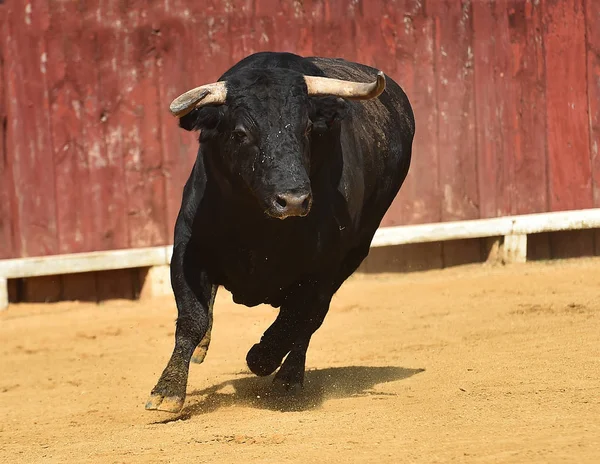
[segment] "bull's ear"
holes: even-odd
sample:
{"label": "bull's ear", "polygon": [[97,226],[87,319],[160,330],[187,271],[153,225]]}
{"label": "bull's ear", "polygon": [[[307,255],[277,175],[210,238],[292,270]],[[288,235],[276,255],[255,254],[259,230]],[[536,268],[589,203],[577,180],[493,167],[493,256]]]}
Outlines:
{"label": "bull's ear", "polygon": [[224,114],[224,106],[210,106],[192,110],[191,112],[180,118],[179,123],[180,127],[189,131],[202,130],[202,138],[204,138],[215,132]]}
{"label": "bull's ear", "polygon": [[315,97],[311,98],[311,105],[310,118],[313,123],[313,131],[322,132],[329,130],[338,122],[345,118],[348,112],[349,107],[347,102],[343,98],[327,96],[329,97]]}

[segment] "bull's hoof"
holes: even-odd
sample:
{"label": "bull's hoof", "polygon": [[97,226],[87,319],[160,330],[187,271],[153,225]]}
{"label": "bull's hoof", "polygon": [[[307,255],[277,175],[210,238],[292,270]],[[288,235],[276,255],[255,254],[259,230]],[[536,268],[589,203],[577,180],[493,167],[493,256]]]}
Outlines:
{"label": "bull's hoof", "polygon": [[157,384],[152,390],[145,407],[148,410],[157,410],[176,413],[182,409],[186,396],[187,375],[170,367],[170,364],[163,373]]}
{"label": "bull's hoof", "polygon": [[145,409],[150,410],[156,410],[168,412],[175,413],[179,412],[182,408],[184,403],[185,398],[178,396],[168,396],[166,397],[160,394],[156,393],[152,393],[149,398],[145,406]]}
{"label": "bull's hoof", "polygon": [[273,388],[277,393],[289,395],[297,395],[301,392],[303,388],[305,368],[303,355],[298,356],[294,351],[292,351],[275,376],[273,380]]}
{"label": "bull's hoof", "polygon": [[276,376],[273,380],[273,390],[276,395],[283,396],[297,396],[303,391],[303,386],[301,382],[294,381],[290,381]]}
{"label": "bull's hoof", "polygon": [[260,344],[255,344],[249,351],[246,358],[247,364],[252,373],[258,376],[267,376],[273,373],[280,365],[284,355],[283,356],[279,356],[273,353],[273,350],[266,349]]}

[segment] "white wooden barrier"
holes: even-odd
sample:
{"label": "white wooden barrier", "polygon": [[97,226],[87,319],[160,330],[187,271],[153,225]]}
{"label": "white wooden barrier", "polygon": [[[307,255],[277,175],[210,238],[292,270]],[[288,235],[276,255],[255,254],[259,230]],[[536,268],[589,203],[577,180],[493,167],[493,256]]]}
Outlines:
{"label": "white wooden barrier", "polygon": [[[377,232],[370,246],[376,247],[462,239],[493,237],[504,237],[503,258],[505,262],[522,262],[526,260],[527,246],[527,235],[534,233],[600,228],[600,208],[591,209],[504,217],[486,219],[381,228]],[[172,246],[155,247],[83,253],[14,259],[0,260],[0,311],[8,306],[7,279],[133,268],[165,266],[171,262]],[[160,273],[163,280],[165,273]]]}
{"label": "white wooden barrier", "polygon": [[170,285],[165,285],[165,280],[168,280],[168,265],[171,259],[173,246],[154,247],[116,250],[23,258],[0,260],[0,310],[6,309],[8,305],[8,286],[7,279],[34,277],[53,275],[135,268],[150,267],[151,271],[145,279],[152,280],[157,282],[148,282],[149,287],[168,289]]}

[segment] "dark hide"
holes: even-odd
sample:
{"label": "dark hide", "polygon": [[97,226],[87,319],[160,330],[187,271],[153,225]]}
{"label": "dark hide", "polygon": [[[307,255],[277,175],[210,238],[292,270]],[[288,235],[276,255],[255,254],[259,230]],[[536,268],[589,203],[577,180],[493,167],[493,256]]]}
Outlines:
{"label": "dark hide", "polygon": [[332,296],[367,256],[373,235],[407,175],[415,126],[411,105],[401,88],[387,76],[387,89],[376,99],[360,102],[331,97],[308,97],[303,75],[323,76],[363,82],[374,81],[377,69],[339,59],[305,58],[291,54],[265,52],[247,57],[220,77],[227,82],[227,102],[223,105],[196,109],[180,120],[181,128],[200,131],[200,147],[195,165],[184,190],[181,209],[176,223],[171,275],[178,313],[174,352],[148,403],[148,409],[179,410],[184,401],[190,357],[207,332],[212,315],[212,288],[223,284],[232,293],[235,302],[249,306],[267,303],[281,309],[276,320],[247,355],[248,366],[257,376],[273,373],[288,355],[275,378],[285,389],[295,389],[302,385],[308,343],[327,313]]}

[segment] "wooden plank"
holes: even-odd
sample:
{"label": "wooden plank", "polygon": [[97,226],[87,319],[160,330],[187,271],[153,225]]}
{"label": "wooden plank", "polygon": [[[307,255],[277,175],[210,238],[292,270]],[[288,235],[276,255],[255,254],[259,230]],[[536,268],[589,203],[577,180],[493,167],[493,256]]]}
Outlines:
{"label": "wooden plank", "polygon": [[12,278],[42,276],[119,269],[139,267],[146,267],[165,264],[170,262],[172,247],[160,247],[140,248],[59,255],[4,260],[0,260],[0,277]]}
{"label": "wooden plank", "polygon": [[[315,48],[320,40],[320,38],[315,35],[315,28],[321,28],[326,19],[325,18],[325,6],[323,0],[308,0],[303,2],[299,5],[302,12],[302,18],[304,18],[300,32],[300,38],[298,42],[298,52],[302,51],[307,56],[318,56],[318,53]],[[297,28],[299,27],[299,21],[292,27]]]}
{"label": "wooden plank", "polygon": [[[598,26],[600,23],[600,3],[592,0],[586,0],[586,34],[587,38],[588,100],[588,110],[590,126],[590,149],[592,168],[594,207],[600,207],[600,29]],[[600,255],[600,230],[595,233],[595,251],[596,255]]]}
{"label": "wooden plank", "polygon": [[542,26],[542,7],[539,2],[532,0],[509,0],[508,5],[508,18],[511,52],[510,78],[513,88],[513,100],[515,104],[509,133],[513,135],[512,147],[514,159],[514,176],[513,183],[514,191],[511,214],[524,214],[548,211],[548,185],[546,148],[546,109],[545,90],[546,82]]}
{"label": "wooden plank", "polygon": [[[543,3],[544,44],[546,68],[547,108],[547,127],[548,147],[550,207],[553,211],[593,207],[593,195],[590,144],[589,120],[585,110],[588,104],[586,79],[581,78],[586,75],[587,60],[586,55],[584,6],[582,0],[566,0],[562,2],[553,2],[547,1]],[[577,235],[579,240],[575,244],[571,235],[551,236],[552,256],[567,256],[583,254],[594,254],[594,236],[590,233]]]}
{"label": "wooden plank", "polygon": [[[94,73],[93,56],[87,56],[81,24],[80,11],[76,3],[49,0],[50,24],[45,37],[48,54],[46,71],[50,108],[50,125],[52,134],[56,190],[56,217],[58,232],[58,253],[77,253],[94,249],[96,232],[93,227],[93,211],[91,205],[98,205],[99,197],[92,194],[98,191],[90,182],[90,167],[103,162],[98,140],[94,140],[90,130],[91,123],[83,117],[86,113],[86,100],[95,89],[90,89],[87,83],[93,80],[88,73]],[[96,284],[94,272],[78,276],[61,277],[61,299],[82,299],[82,294],[95,298]]]}
{"label": "wooden plank", "polygon": [[[438,124],[439,130],[438,142],[440,185],[442,200],[441,221],[447,221],[479,218],[479,205],[474,108],[472,6],[469,0],[454,1],[450,0],[429,0],[426,4],[426,11],[430,12],[435,22],[435,67],[437,75]],[[451,266],[456,258],[461,262],[478,262],[481,258],[481,249],[480,244],[470,241],[452,245],[452,251],[447,244],[443,245],[444,262]],[[462,251],[458,251],[459,246],[465,247]]]}
{"label": "wooden plank", "polygon": [[[275,22],[274,17],[272,14],[271,16],[255,17],[251,26],[250,29],[255,29],[252,52],[279,50],[277,43],[278,39],[275,28]],[[227,68],[235,64],[236,60],[232,60],[233,56],[231,54]],[[227,40],[233,44],[233,43],[228,36]]]}
{"label": "wooden plank", "polygon": [[[434,23],[432,18],[427,16],[422,2],[415,0],[407,0],[406,2],[386,5],[386,14],[382,19],[383,36],[387,47],[395,46],[396,70],[393,76],[406,92],[412,105],[415,116],[417,131],[413,144],[413,150],[410,170],[404,185],[382,222],[382,226],[439,222],[441,218],[441,199],[437,166],[439,162],[438,147],[438,117],[434,55]],[[439,256],[441,260],[441,244]]]}
{"label": "wooden plank", "polygon": [[231,57],[231,41],[229,33],[229,16],[222,11],[222,7],[219,7],[218,13],[207,17],[203,13],[203,6],[202,2],[196,2],[193,7],[192,14],[204,19],[204,25],[201,25],[196,39],[197,49],[194,56],[188,58],[194,62],[203,62],[207,65],[199,66],[197,78],[201,82],[214,82],[234,63]]}
{"label": "wooden plank", "polygon": [[16,194],[14,213],[12,217],[14,237],[20,240],[15,246],[21,256],[54,254],[58,252],[55,185],[49,117],[49,104],[46,83],[46,68],[48,55],[43,36],[49,25],[48,7],[45,1],[39,1],[34,6],[12,3],[6,5],[7,25],[5,55],[5,85],[8,122],[6,137],[6,145],[12,157],[12,172],[14,185],[20,186]]}
{"label": "wooden plank", "polygon": [[[129,247],[129,229],[126,182],[124,165],[125,151],[125,133],[131,126],[131,114],[123,110],[123,99],[127,96],[126,87],[124,55],[125,27],[121,14],[120,2],[112,0],[96,6],[98,15],[94,15],[94,7],[84,10],[84,27],[95,37],[95,62],[94,67],[97,71],[98,86],[97,93],[97,108],[94,108],[95,101],[91,100],[86,107],[86,116],[90,124],[94,124],[93,115],[95,109],[100,113],[96,115],[102,127],[92,126],[89,131],[101,130],[104,142],[100,144],[100,152],[105,151],[104,163],[99,163],[90,173],[90,181],[100,193],[100,200],[93,207],[93,221],[96,238],[95,246],[98,250],[121,249]],[[102,294],[102,289],[112,286],[112,277],[103,272],[96,273],[99,298]]]}
{"label": "wooden plank", "polygon": [[[510,79],[513,89],[513,108],[511,125],[509,131],[512,136],[512,155],[514,162],[512,207],[511,214],[537,213],[549,210],[548,195],[548,168],[546,134],[545,67],[542,25],[542,7],[539,2],[533,1],[510,0],[507,5],[511,52]],[[545,236],[528,241],[529,253],[535,252],[535,256],[550,258],[549,237]],[[537,178],[536,182],[530,181]]]}
{"label": "wooden plank", "polygon": [[[205,73],[205,59],[196,59],[201,50],[197,45],[198,37],[203,37],[207,34],[205,21],[197,21],[186,8],[186,2],[179,0],[172,3],[169,12],[165,12],[160,22],[160,33],[157,37],[157,45],[159,57],[158,65],[159,93],[159,111],[162,111],[161,137],[163,156],[163,165],[166,175],[165,183],[166,195],[166,215],[167,239],[172,242],[175,223],[181,203],[183,188],[195,161],[198,145],[198,134],[185,131],[179,127],[178,120],[168,115],[168,105],[175,98],[190,88],[203,84],[202,78]],[[162,14],[158,10],[155,15]]]}
{"label": "wooden plank", "polygon": [[[399,193],[386,214],[382,222],[382,227],[401,225],[439,222],[441,218],[441,198],[439,186],[438,155],[438,113],[436,87],[434,43],[435,39],[433,19],[427,15],[424,4],[417,0],[404,0],[387,3],[381,21],[382,35],[386,51],[395,57],[395,69],[391,75],[406,92],[413,108],[417,130],[413,145],[411,164],[407,178]],[[414,266],[425,269],[442,268],[442,243],[431,243],[426,246],[411,246],[403,247],[403,258]]]}
{"label": "wooden plank", "polygon": [[[263,17],[272,16],[276,14],[280,8],[280,0],[254,0],[254,15],[258,18]],[[248,0],[239,3],[245,4],[246,8],[247,6]],[[247,10],[243,12],[248,16],[253,16],[246,13]]]}
{"label": "wooden plank", "polygon": [[[89,17],[90,11],[85,12],[85,24],[89,31],[94,33],[96,42],[94,67],[97,71],[98,79],[98,88],[97,93],[99,114],[96,115],[99,120],[104,141],[100,146],[100,153],[105,150],[104,165],[95,167],[90,173],[90,182],[101,194],[97,205],[93,205],[94,229],[97,233],[95,246],[100,250],[126,248],[129,244],[129,234],[127,208],[127,194],[125,186],[124,157],[124,131],[129,128],[130,115],[123,110],[122,105],[123,99],[126,95],[123,62],[125,33],[118,0],[108,1],[99,12],[100,20],[96,27]],[[94,112],[94,101],[90,101],[85,113],[89,115]],[[93,116],[87,116],[89,121]]]}
{"label": "wooden plank", "polygon": [[374,273],[397,272],[410,272],[423,271],[433,269],[440,269],[442,264],[439,258],[439,244],[434,242],[422,243],[392,246],[384,248],[373,248],[357,272]]}
{"label": "wooden plank", "polygon": [[[7,290],[8,297],[8,301],[11,302],[19,302],[19,288],[21,284],[21,283],[19,279],[9,279],[7,284],[8,292]],[[0,306],[1,308],[1,303]]]}
{"label": "wooden plank", "polygon": [[122,67],[124,72],[121,81],[124,85],[120,109],[127,115],[123,129],[124,143],[124,163],[128,206],[129,228],[129,247],[140,247],[164,244],[168,242],[166,227],[166,195],[162,161],[162,144],[160,138],[160,129],[164,107],[159,107],[156,37],[157,33],[146,13],[149,9],[149,1],[142,1],[139,8],[127,10],[121,17],[126,29]]}
{"label": "wooden plank", "polygon": [[[206,17],[210,17],[219,14],[223,13],[223,7],[225,6],[223,0],[204,0],[201,5]],[[195,14],[192,10],[192,16]]]}
{"label": "wooden plank", "polygon": [[126,216],[126,193],[122,161],[120,116],[117,107],[120,98],[119,77],[117,67],[122,49],[114,43],[120,36],[119,16],[110,11],[111,4],[106,5],[98,0],[92,0],[79,5],[80,17],[79,26],[82,30],[80,37],[80,47],[84,72],[74,73],[78,81],[83,96],[81,113],[82,127],[82,144],[88,160],[89,174],[90,205],[88,207],[92,232],[91,249],[96,250],[118,249],[128,247],[128,234]]}
{"label": "wooden plank", "polygon": [[[387,54],[387,49],[385,45],[385,40],[382,35],[381,20],[385,10],[381,2],[370,2],[369,6],[361,3],[358,13],[354,22],[355,35],[354,40],[354,50],[349,51],[349,55],[352,60],[378,68],[382,68],[392,75],[395,73],[395,65],[394,54]],[[353,24],[345,19],[341,19],[342,24],[347,23]],[[336,54],[337,46],[330,53]],[[390,4],[388,11],[395,8]]]}
{"label": "wooden plank", "polygon": [[60,276],[54,275],[48,275],[50,276],[33,277],[24,279],[23,284],[24,288],[23,301],[28,302],[43,303],[56,302],[60,300],[62,291],[61,280]]}
{"label": "wooden plank", "polygon": [[453,240],[442,242],[443,250],[443,268],[483,262],[487,259],[487,255],[484,251],[484,247],[480,240],[474,239],[476,240]]}
{"label": "wooden plank", "polygon": [[586,69],[585,26],[582,0],[566,0],[558,2],[545,0],[543,6],[544,44],[546,69],[547,131],[548,144],[550,207],[552,211],[593,207],[592,183],[589,140],[589,121],[586,114],[587,102]]}
{"label": "wooden plank", "polygon": [[98,301],[103,301],[111,299],[134,299],[134,279],[137,280],[139,271],[136,267],[136,269],[126,269],[98,272],[97,283],[98,281],[97,292],[97,297]]}
{"label": "wooden plank", "polygon": [[[237,9],[230,13],[227,21],[230,37],[236,37],[236,40],[229,40],[230,50],[230,62],[226,65],[229,67],[236,62],[257,51],[261,48],[260,43],[270,43],[274,37],[262,36],[263,32],[260,21],[265,14],[260,11],[267,8],[263,3],[258,3],[256,7],[259,11],[254,15],[246,9]],[[273,16],[278,8],[272,8],[268,16]],[[223,68],[220,72],[224,72],[226,68]]]}
{"label": "wooden plank", "polygon": [[473,20],[474,34],[473,39],[475,105],[477,116],[476,132],[477,136],[477,162],[480,210],[480,217],[494,217],[511,214],[514,191],[513,181],[514,175],[512,138],[507,136],[511,131],[511,123],[514,112],[514,101],[510,68],[510,47],[507,11],[507,2],[503,0],[493,2],[473,2]]}
{"label": "wooden plank", "polygon": [[594,243],[594,231],[590,230],[567,230],[549,234],[552,254],[552,258],[559,259],[563,259],[588,256],[592,256],[595,254]]}
{"label": "wooden plank", "polygon": [[313,56],[313,35],[311,27],[312,19],[310,15],[306,10],[306,5],[295,0],[280,0],[279,5],[274,20],[275,37],[277,38],[277,50],[294,52],[303,56]]}
{"label": "wooden plank", "polygon": [[49,0],[50,16],[50,25],[46,34],[46,41],[48,56],[45,65],[50,107],[50,120],[56,188],[56,218],[58,230],[58,253],[76,253],[93,249],[93,233],[89,206],[94,204],[91,194],[87,154],[83,142],[84,125],[82,120],[84,95],[82,83],[88,78],[85,72],[94,66],[84,66],[85,59],[81,46],[82,40],[78,7],[76,3],[57,0]]}
{"label": "wooden plank", "polygon": [[443,198],[442,220],[472,219],[479,216],[475,139],[473,72],[473,53],[471,17],[471,4],[468,0],[456,1],[443,0],[427,2],[427,10],[434,14],[436,33],[435,54],[438,87],[437,91],[439,110],[439,159],[440,179]]}
{"label": "wooden plank", "polygon": [[551,253],[550,241],[550,237],[551,233],[539,233],[535,234],[529,234],[527,242],[527,258],[529,261],[538,260],[548,260],[552,258]]}
{"label": "wooden plank", "polygon": [[[363,35],[368,33],[366,29],[373,30],[373,25],[367,26],[364,18],[356,17],[354,21],[347,17],[339,18],[338,13],[345,8],[339,1],[324,1],[320,4],[314,2],[311,19],[313,40],[312,51],[315,56],[338,57],[374,65],[374,56],[369,56],[365,46],[373,50],[373,46],[367,43],[369,38]],[[377,41],[376,37],[371,37],[372,41]]]}
{"label": "wooden plank", "polygon": [[89,301],[94,302],[98,301],[96,282],[96,272],[87,272],[85,273],[79,273],[69,274],[61,276],[62,286],[61,300],[72,301]]}
{"label": "wooden plank", "polygon": [[[411,102],[416,120],[420,119],[423,115],[417,108],[420,94],[415,88],[417,84],[415,79],[416,67],[415,59],[416,51],[416,43],[419,39],[414,26],[414,17],[423,11],[414,12],[408,10],[407,2],[403,0],[398,0],[386,3],[381,19],[381,34],[382,46],[387,54],[395,59],[388,61],[382,70],[393,78],[403,89]],[[413,150],[411,164],[407,178],[400,191],[387,211],[380,225],[382,227],[398,226],[404,224],[415,223],[413,216],[414,210],[423,204],[422,199],[427,198],[426,193],[422,196],[416,193],[421,166],[424,160],[418,147],[419,142],[425,140],[427,137],[416,137],[413,143]],[[434,178],[428,185],[432,186],[435,182]],[[423,63],[423,68],[428,69],[427,63]],[[433,65],[430,70],[433,78]],[[432,35],[429,40],[433,41]],[[435,114],[435,110],[431,113]]]}
{"label": "wooden plank", "polygon": [[5,47],[7,28],[5,20],[6,18],[6,5],[0,5],[0,259],[5,258],[11,258],[15,256],[15,245],[13,239],[13,208],[14,188],[12,180],[12,168],[10,162],[12,155],[8,150],[7,143],[7,135],[8,125],[6,101],[5,80],[5,68],[6,54]]}
{"label": "wooden plank", "polygon": [[413,13],[413,26],[415,33],[414,64],[415,68],[414,79],[414,93],[408,97],[412,100],[416,120],[418,120],[418,134],[413,145],[415,160],[412,164],[413,177],[415,181],[410,191],[412,195],[412,207],[407,208],[402,212],[406,224],[433,222],[438,222],[442,220],[442,197],[440,186],[439,170],[435,168],[440,162],[440,154],[438,145],[439,129],[439,113],[435,69],[435,42],[434,19],[427,15],[422,2],[415,0],[411,0],[408,6]]}

